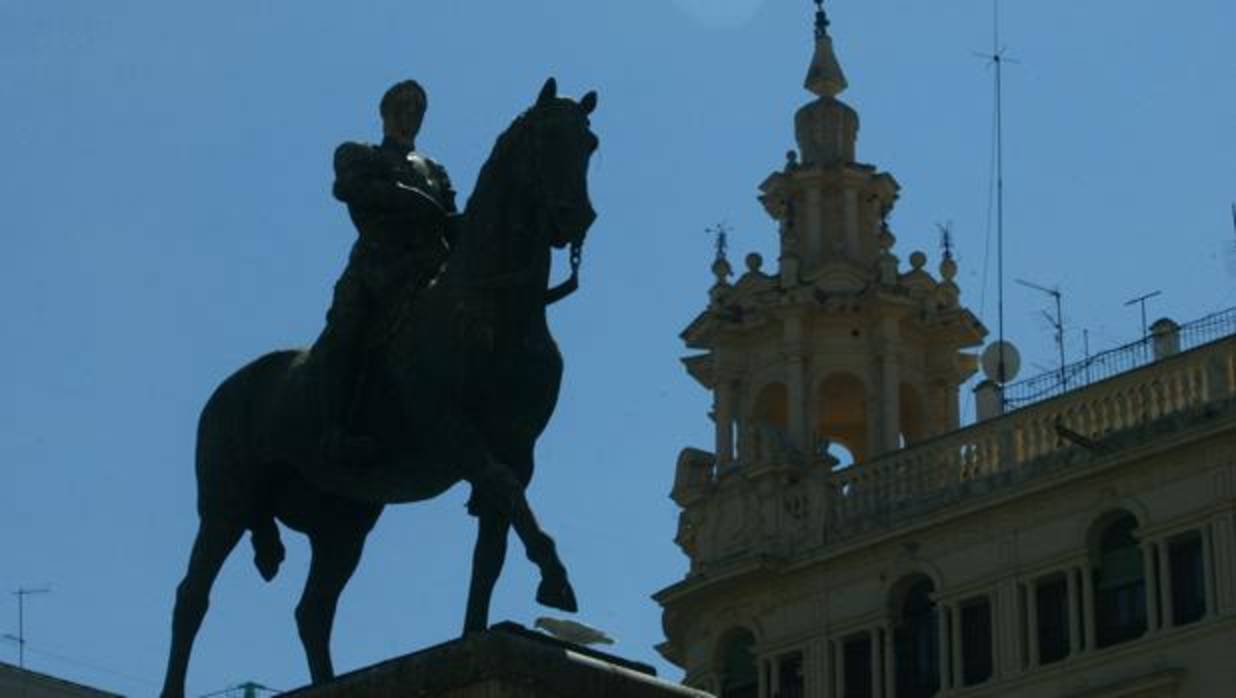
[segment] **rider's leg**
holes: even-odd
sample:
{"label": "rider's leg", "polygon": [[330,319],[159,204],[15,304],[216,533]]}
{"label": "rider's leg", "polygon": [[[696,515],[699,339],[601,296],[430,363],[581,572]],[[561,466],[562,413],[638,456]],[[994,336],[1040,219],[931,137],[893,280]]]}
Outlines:
{"label": "rider's leg", "polygon": [[333,462],[346,461],[350,464],[359,464],[373,455],[373,439],[354,433],[353,417],[358,379],[364,362],[366,324],[373,302],[353,259],[335,286],[332,305],[327,314],[327,325],[314,348],[320,355],[318,377],[320,405],[322,410],[322,459]]}

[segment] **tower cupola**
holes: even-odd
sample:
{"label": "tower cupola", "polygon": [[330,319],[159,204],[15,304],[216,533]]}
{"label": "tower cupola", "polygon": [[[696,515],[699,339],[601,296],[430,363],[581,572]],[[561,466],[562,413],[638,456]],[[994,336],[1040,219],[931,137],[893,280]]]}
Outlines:
{"label": "tower cupola", "polygon": [[832,40],[827,31],[829,24],[822,6],[817,3],[815,34],[815,50],[803,86],[818,98],[799,109],[795,117],[795,134],[804,164],[829,165],[854,162],[859,120],[857,112],[836,97],[848,87],[846,78],[834,51]]}

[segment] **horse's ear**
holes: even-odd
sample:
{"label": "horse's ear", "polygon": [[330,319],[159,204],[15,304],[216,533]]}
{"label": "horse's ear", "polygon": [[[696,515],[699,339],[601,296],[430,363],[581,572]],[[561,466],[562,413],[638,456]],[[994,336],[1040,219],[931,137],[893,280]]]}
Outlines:
{"label": "horse's ear", "polygon": [[579,103],[585,114],[590,114],[596,109],[598,96],[595,90],[594,91],[590,91],[583,97]]}
{"label": "horse's ear", "polygon": [[536,103],[537,106],[543,106],[549,104],[557,95],[557,87],[555,78],[551,77],[546,81],[539,94]]}

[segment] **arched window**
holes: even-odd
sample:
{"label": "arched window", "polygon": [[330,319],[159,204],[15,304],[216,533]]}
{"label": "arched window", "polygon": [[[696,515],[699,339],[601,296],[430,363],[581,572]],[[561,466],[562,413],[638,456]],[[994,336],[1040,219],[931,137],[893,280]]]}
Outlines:
{"label": "arched window", "polygon": [[734,629],[727,633],[720,646],[721,686],[720,698],[758,698],[758,674],[753,649],[755,642],[754,634],[744,629]]}
{"label": "arched window", "polygon": [[1137,520],[1132,514],[1121,512],[1101,529],[1098,535],[1094,576],[1096,643],[1098,647],[1105,647],[1139,637],[1145,632],[1147,624],[1146,601],[1146,589],[1142,551],[1134,534],[1138,526]]}
{"label": "arched window", "polygon": [[817,387],[813,408],[813,434],[817,443],[825,440],[842,444],[850,451],[854,460],[860,462],[866,459],[868,445],[868,421],[866,397],[866,387],[860,379],[849,373],[839,372],[827,376]]}
{"label": "arched window", "polygon": [[927,698],[934,695],[940,687],[939,674],[938,616],[935,602],[930,598],[935,586],[928,577],[917,577],[909,582],[899,604],[894,633],[894,663],[896,682],[896,695],[900,698]]}

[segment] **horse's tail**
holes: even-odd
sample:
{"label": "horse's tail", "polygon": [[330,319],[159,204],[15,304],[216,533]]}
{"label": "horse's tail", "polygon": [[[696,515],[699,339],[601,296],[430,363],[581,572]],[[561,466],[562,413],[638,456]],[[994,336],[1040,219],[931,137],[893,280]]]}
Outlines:
{"label": "horse's tail", "polygon": [[259,573],[265,581],[270,582],[276,575],[281,564],[285,557],[285,549],[281,541],[279,531],[273,516],[267,516],[255,523],[251,528],[251,540],[254,551],[254,563]]}
{"label": "horse's tail", "polygon": [[202,519],[229,520],[249,530],[254,551],[254,565],[267,582],[274,578],[286,554],[274,517],[270,496],[272,474],[260,435],[269,432],[276,384],[301,353],[294,351],[279,351],[260,357],[227,378],[214,392],[203,409],[198,426],[197,451],[198,511]]}

